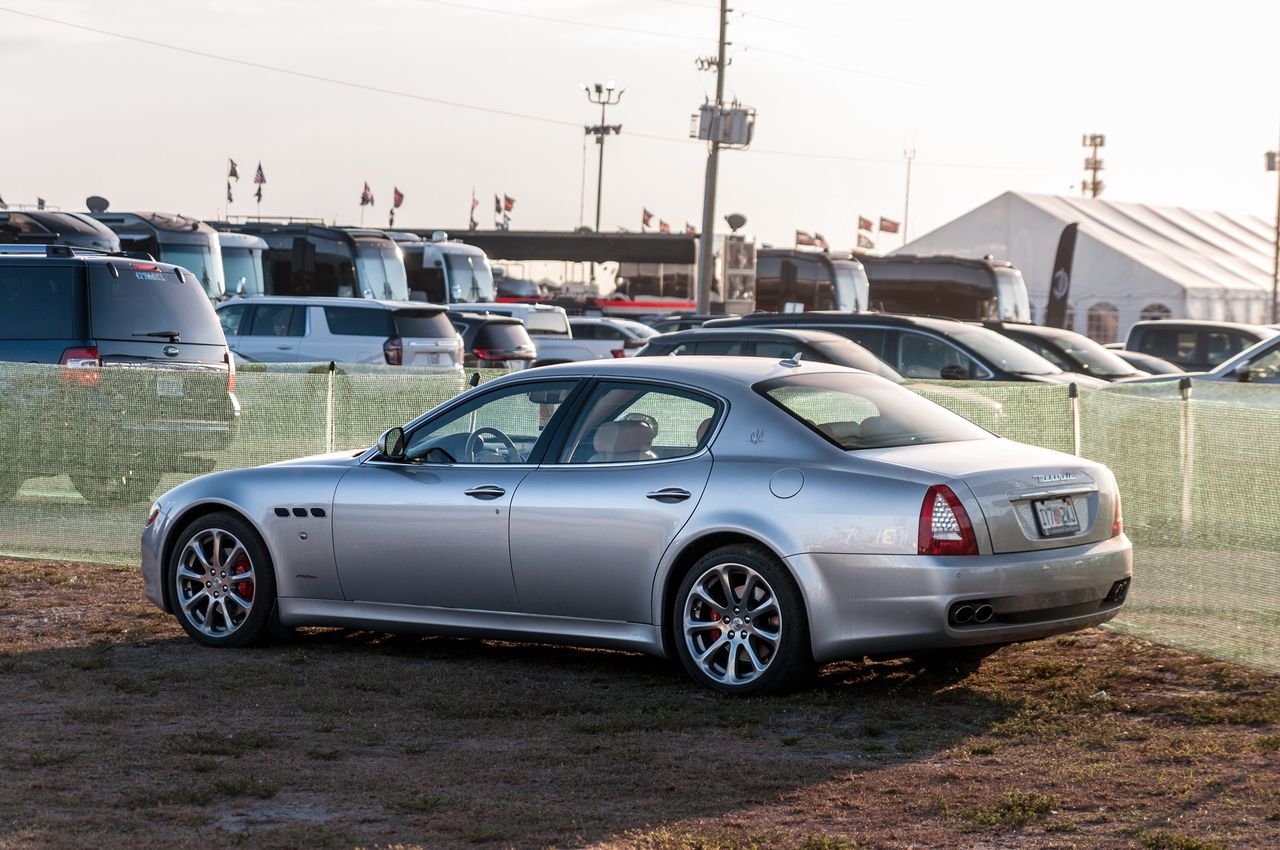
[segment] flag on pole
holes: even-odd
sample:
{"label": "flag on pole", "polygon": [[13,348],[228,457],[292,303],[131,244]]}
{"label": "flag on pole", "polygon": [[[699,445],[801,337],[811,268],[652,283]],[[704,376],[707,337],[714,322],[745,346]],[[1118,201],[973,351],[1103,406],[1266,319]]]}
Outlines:
{"label": "flag on pole", "polygon": [[233,202],[234,198],[233,197],[231,183],[229,178],[226,184],[226,200],[229,204]]}
{"label": "flag on pole", "polygon": [[260,203],[262,199],[263,193],[261,184],[259,185],[255,193],[256,200]]}
{"label": "flag on pole", "polygon": [[41,197],[37,197],[37,210],[44,210],[46,207],[46,203],[45,199]]}
{"label": "flag on pole", "polygon": [[477,229],[478,224],[475,218],[475,212],[478,207],[478,200],[476,197],[474,188],[473,186],[469,216],[469,230],[473,231]]}
{"label": "flag on pole", "polygon": [[500,197],[496,194],[494,195],[495,200],[494,209],[495,215],[501,214],[502,210],[502,201]]}
{"label": "flag on pole", "polygon": [[697,235],[697,230],[694,225],[686,222],[685,229],[685,235]]}
{"label": "flag on pole", "polygon": [[254,183],[260,185],[267,183],[261,162],[259,162],[256,171],[254,178]]}
{"label": "flag on pole", "polygon": [[857,237],[857,247],[861,249],[874,249],[875,245],[874,241],[870,237],[860,232]]}
{"label": "flag on pole", "polygon": [[8,204],[4,201],[2,197],[0,197],[0,210],[8,210]]}
{"label": "flag on pole", "polygon": [[812,244],[825,250],[829,247],[828,244],[823,236],[815,231]]}
{"label": "flag on pole", "polygon": [[858,222],[858,230],[869,231],[874,229],[874,224],[871,219],[859,215]]}
{"label": "flag on pole", "polygon": [[238,181],[239,179],[238,168],[236,162],[232,159],[228,157],[229,167],[227,178],[229,180],[233,179]]}
{"label": "flag on pole", "polygon": [[645,208],[642,208],[642,229],[646,227],[650,226],[653,216],[653,214]]}
{"label": "flag on pole", "polygon": [[795,245],[800,246],[810,246],[814,244],[813,236],[807,232],[799,230],[795,230]]}
{"label": "flag on pole", "polygon": [[507,212],[512,212],[515,203],[515,199],[505,194],[503,196],[503,210]]}
{"label": "flag on pole", "polygon": [[899,230],[899,222],[887,218],[882,216],[879,220],[879,230],[883,233],[897,233]]}
{"label": "flag on pole", "polygon": [[404,195],[398,188],[393,186],[393,208],[399,208],[402,204],[404,199]]}
{"label": "flag on pole", "polygon": [[670,226],[666,221],[659,220],[659,233],[670,233]]}
{"label": "flag on pole", "polygon": [[360,200],[360,206],[372,205],[375,203],[374,196],[367,182],[365,182]]}
{"label": "flag on pole", "polygon": [[471,210],[475,210],[478,206],[478,199],[476,198],[473,189],[473,194],[471,200]]}

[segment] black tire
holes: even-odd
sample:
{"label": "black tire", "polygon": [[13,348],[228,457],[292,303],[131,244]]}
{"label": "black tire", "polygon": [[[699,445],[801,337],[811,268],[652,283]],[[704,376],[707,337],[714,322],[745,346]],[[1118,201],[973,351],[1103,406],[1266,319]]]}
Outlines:
{"label": "black tire", "polygon": [[121,475],[88,475],[81,473],[71,473],[70,478],[77,491],[91,504],[101,507],[149,502],[160,481],[160,476],[153,474],[139,474],[132,471]]}
{"label": "black tire", "polygon": [[[272,608],[277,600],[273,566],[267,548],[253,527],[238,515],[228,512],[217,512],[199,518],[181,531],[175,542],[163,575],[177,621],[192,639],[204,645],[216,647],[238,647],[263,642],[270,634]],[[234,547],[242,547],[252,584],[236,575],[246,564]],[[198,549],[208,565],[216,567],[211,577],[190,547]],[[215,550],[222,562],[214,565],[215,540],[222,542]],[[229,553],[225,549],[229,539],[233,547]],[[192,577],[191,572],[200,572],[199,578]]]}
{"label": "black tire", "polygon": [[[669,615],[672,643],[688,675],[700,684],[726,694],[745,695],[786,692],[804,684],[812,677],[816,666],[812,656],[807,615],[799,589],[787,569],[768,551],[756,545],[736,544],[714,550],[698,560],[680,582]],[[691,622],[707,622],[707,628],[685,630],[686,612]],[[751,610],[745,597],[755,601],[758,614],[755,624],[746,615]],[[739,663],[749,666],[749,677],[736,675]],[[727,576],[730,598],[717,579],[720,574]],[[751,584],[750,573],[757,575],[755,586]],[[776,641],[766,637],[776,633]],[[760,671],[756,662],[766,665]]]}

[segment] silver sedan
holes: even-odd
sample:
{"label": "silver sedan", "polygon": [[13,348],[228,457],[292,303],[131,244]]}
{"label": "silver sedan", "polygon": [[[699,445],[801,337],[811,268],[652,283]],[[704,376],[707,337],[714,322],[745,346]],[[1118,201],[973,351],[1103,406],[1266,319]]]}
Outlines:
{"label": "silver sedan", "polygon": [[1131,575],[1131,545],[1122,531],[1118,490],[1111,472],[1095,462],[1002,439],[880,377],[841,367],[775,359],[686,357],[597,361],[531,370],[486,383],[383,435],[375,447],[202,476],[166,492],[150,510],[141,541],[146,593],[202,645],[237,646],[259,640],[278,627],[321,625],[616,647],[678,658],[693,679],[721,691],[743,694],[795,687],[820,663],[839,659],[944,652],[981,655],[1003,645],[1097,625],[1114,617],[1124,602]]}

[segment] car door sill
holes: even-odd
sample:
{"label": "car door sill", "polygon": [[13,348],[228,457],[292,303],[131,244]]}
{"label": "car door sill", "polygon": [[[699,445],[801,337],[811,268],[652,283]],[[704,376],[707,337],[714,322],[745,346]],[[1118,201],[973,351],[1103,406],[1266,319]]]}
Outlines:
{"label": "car door sill", "polygon": [[292,627],[321,625],[372,629],[393,632],[410,632],[519,641],[532,641],[633,650],[659,656],[665,655],[660,628],[650,624],[538,615],[515,612],[496,612],[384,603],[287,597],[279,599],[279,618],[282,625]]}

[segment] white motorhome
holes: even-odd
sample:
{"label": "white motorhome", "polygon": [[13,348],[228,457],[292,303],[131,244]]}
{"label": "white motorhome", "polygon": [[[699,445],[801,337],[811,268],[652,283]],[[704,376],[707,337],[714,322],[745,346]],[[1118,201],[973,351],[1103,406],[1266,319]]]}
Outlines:
{"label": "white motorhome", "polygon": [[396,241],[402,252],[408,280],[410,299],[440,304],[495,302],[497,296],[493,272],[486,254],[480,248],[450,239],[445,231],[434,231],[429,239],[424,239],[412,233],[400,231],[388,231],[388,235]]}

